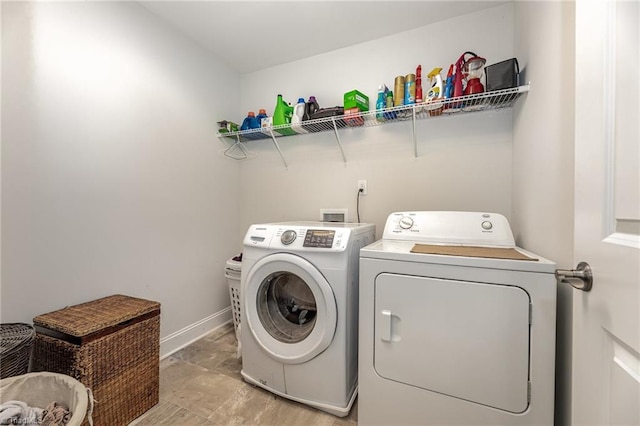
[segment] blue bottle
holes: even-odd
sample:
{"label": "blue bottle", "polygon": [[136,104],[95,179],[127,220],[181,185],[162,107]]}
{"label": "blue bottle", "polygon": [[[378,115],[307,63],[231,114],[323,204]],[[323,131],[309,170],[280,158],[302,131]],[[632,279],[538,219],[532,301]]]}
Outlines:
{"label": "blue bottle", "polygon": [[262,119],[267,118],[266,110],[265,109],[261,109],[260,108],[259,113],[256,117],[256,119],[258,123],[258,127],[261,127],[262,125]]}
{"label": "blue bottle", "polygon": [[260,127],[259,123],[255,116],[255,112],[251,111],[249,113],[248,111],[248,116],[244,119],[242,124],[241,126],[241,130],[246,130],[258,128]]}
{"label": "blue bottle", "polygon": [[[448,70],[448,71],[444,93],[444,97],[445,99],[449,99],[453,97],[454,85],[453,63]],[[445,106],[446,109],[449,106]]]}
{"label": "blue bottle", "polygon": [[379,121],[384,121],[385,119],[384,114],[384,110],[386,106],[386,91],[385,93],[386,85],[379,85],[378,92],[376,104],[376,119]]}

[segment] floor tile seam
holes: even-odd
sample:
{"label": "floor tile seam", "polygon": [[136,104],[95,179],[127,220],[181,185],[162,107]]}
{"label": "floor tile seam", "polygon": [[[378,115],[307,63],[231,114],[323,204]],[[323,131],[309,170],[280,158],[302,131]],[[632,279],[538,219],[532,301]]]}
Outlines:
{"label": "floor tile seam", "polygon": [[[168,388],[164,389],[165,388],[161,389],[161,392],[168,393],[172,395],[173,394],[182,390],[188,386],[191,382],[199,378],[200,376],[206,372],[202,371],[182,383],[181,385],[177,386],[174,383],[165,385]],[[188,364],[191,366],[195,366],[204,369],[208,373],[211,373],[211,371],[204,367],[182,359],[177,359],[182,363]],[[181,368],[178,366],[174,368]]]}
{"label": "floor tile seam", "polygon": [[[224,404],[221,405],[217,408],[207,417],[210,422],[214,422],[214,419],[212,417],[224,410],[225,404],[232,400],[236,395],[242,396],[243,391],[245,393],[257,388],[253,385],[244,381],[245,380],[238,380],[241,382],[241,386],[237,388],[234,392],[230,393]],[[242,426],[254,426],[259,425],[270,426],[263,423],[256,422],[256,418],[258,420],[266,407],[265,407],[261,410],[254,416],[246,422],[239,425]]]}
{"label": "floor tile seam", "polygon": [[[204,369],[208,372],[215,373],[215,372],[210,369],[209,368],[199,364],[196,362],[192,360],[186,359],[182,359],[180,360],[191,365],[192,366],[198,367]],[[202,373],[204,373],[203,371]]]}
{"label": "floor tile seam", "polygon": [[202,415],[195,412],[181,404],[179,402],[165,397],[164,401],[177,407],[186,411],[200,420],[205,421],[203,422],[208,422],[208,417],[203,417]]}
{"label": "floor tile seam", "polygon": [[[185,382],[183,386],[178,389],[173,389],[170,394],[164,397],[165,401],[177,406],[186,410],[190,413],[196,415],[200,419],[208,420],[209,416],[217,410],[218,410],[222,407],[230,400],[232,395],[234,395],[237,390],[227,395],[226,398],[222,398],[219,404],[216,408],[209,412],[209,415],[205,417],[203,414],[199,414],[195,412],[188,407],[180,403],[181,400],[189,401],[189,399],[180,398],[179,394],[187,388],[192,382],[196,382],[201,376],[195,376]],[[220,376],[231,377],[218,373],[208,371],[211,373]]]}
{"label": "floor tile seam", "polygon": [[166,407],[161,407],[162,402],[163,403],[172,405],[179,409],[183,408],[174,403],[175,402],[170,401],[163,397],[159,397],[158,403],[152,407],[143,414],[128,424],[128,426],[135,426],[141,424],[147,420],[147,418],[151,418],[160,408],[166,409]]}

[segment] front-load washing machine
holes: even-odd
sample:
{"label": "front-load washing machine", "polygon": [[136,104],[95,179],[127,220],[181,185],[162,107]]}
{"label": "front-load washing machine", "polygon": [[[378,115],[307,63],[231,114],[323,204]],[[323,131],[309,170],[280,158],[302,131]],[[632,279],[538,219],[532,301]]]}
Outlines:
{"label": "front-load washing machine", "polygon": [[241,277],[241,308],[242,375],[245,380],[279,395],[314,407],[338,416],[347,416],[352,406],[357,392],[357,370],[359,249],[375,240],[375,227],[371,224],[308,222],[251,225],[245,236]]}
{"label": "front-load washing machine", "polygon": [[554,420],[554,387],[556,303],[555,263],[516,247],[508,221],[499,214],[464,212],[399,212],[389,215],[381,240],[361,249],[360,288],[359,382],[358,423],[365,425],[552,425]]}

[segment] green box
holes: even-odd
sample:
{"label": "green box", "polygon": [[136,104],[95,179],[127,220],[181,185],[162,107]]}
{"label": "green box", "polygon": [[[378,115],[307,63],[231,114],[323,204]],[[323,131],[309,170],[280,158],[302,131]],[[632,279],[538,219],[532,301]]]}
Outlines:
{"label": "green box", "polygon": [[365,112],[369,111],[369,97],[357,90],[353,90],[344,94],[344,109],[346,110],[352,108],[358,108],[361,112]]}
{"label": "green box", "polygon": [[222,134],[223,133],[235,132],[239,131],[240,127],[238,124],[227,120],[223,120],[218,122],[217,122],[219,126],[218,132]]}

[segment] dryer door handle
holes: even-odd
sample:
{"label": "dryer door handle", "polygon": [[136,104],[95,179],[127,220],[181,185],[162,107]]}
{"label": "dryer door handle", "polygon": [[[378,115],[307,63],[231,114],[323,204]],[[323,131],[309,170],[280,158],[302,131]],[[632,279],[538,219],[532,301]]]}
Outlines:
{"label": "dryer door handle", "polygon": [[382,317],[381,324],[380,336],[381,340],[389,342],[391,341],[391,331],[392,315],[390,311],[386,310],[382,310],[381,313]]}

